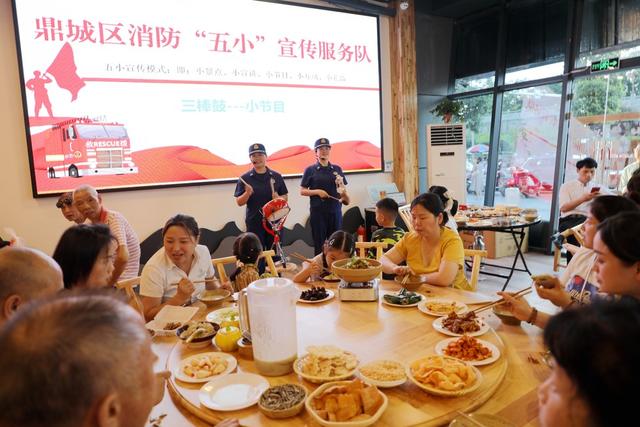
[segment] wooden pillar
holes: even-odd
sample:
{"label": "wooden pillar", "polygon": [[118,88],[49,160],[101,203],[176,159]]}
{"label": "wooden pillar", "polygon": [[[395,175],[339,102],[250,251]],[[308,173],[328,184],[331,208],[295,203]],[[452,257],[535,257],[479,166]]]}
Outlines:
{"label": "wooden pillar", "polygon": [[397,15],[391,20],[390,34],[392,109],[393,165],[393,178],[400,191],[404,192],[409,202],[418,194],[418,143],[417,120],[417,91],[415,37],[415,14],[413,1],[409,1],[409,7],[404,11],[398,6],[400,1],[396,0]]}

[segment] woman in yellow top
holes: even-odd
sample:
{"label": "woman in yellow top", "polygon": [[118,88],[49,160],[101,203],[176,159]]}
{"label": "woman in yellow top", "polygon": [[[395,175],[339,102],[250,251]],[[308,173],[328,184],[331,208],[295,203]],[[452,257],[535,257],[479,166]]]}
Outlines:
{"label": "woman in yellow top", "polygon": [[[447,222],[448,218],[439,196],[433,193],[423,193],[415,198],[411,204],[412,223],[414,230],[408,233],[390,250],[382,256],[381,261],[384,273],[392,273],[397,275],[412,274],[426,274],[426,283],[439,286],[452,286],[456,288],[471,290],[464,274],[464,248],[458,233],[444,226]],[[398,265],[406,260],[407,266]]]}

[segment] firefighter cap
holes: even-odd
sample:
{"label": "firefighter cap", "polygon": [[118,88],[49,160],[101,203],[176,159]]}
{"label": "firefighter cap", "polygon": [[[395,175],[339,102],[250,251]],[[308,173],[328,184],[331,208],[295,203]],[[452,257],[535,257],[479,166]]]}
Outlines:
{"label": "firefighter cap", "polygon": [[261,153],[267,155],[265,147],[263,144],[255,143],[249,146],[249,155],[251,155],[255,153]]}
{"label": "firefighter cap", "polygon": [[319,138],[321,139],[316,140],[314,144],[314,149],[318,149],[322,147],[330,147],[330,143],[328,139],[324,138]]}

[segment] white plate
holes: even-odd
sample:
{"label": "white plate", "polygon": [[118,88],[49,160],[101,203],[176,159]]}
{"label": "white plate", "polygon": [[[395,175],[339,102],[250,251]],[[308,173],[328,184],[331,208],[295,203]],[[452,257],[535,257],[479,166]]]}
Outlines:
{"label": "white plate", "polygon": [[302,303],[311,304],[319,303],[330,300],[330,299],[334,298],[335,294],[333,290],[326,289],[328,296],[320,300],[312,300],[314,301],[308,300],[304,300],[300,298],[299,297],[298,302]]}
{"label": "white plate", "polygon": [[[145,325],[147,329],[151,330],[158,336],[170,336],[175,335],[175,331],[180,327],[192,319],[198,310],[198,307],[188,307],[165,305],[156,315],[153,320],[150,321]],[[164,327],[168,322],[177,322],[181,324],[177,327],[170,330],[165,330]]]}
{"label": "white plate", "polygon": [[427,304],[435,303],[444,304],[451,304],[455,303],[455,310],[457,314],[467,313],[468,309],[467,305],[463,303],[451,299],[433,298],[429,298],[427,299],[423,299],[418,305],[418,309],[422,312],[429,315],[434,316],[446,316],[449,312],[439,311],[433,311],[428,308]]}
{"label": "white plate", "polygon": [[[390,388],[395,387],[401,385],[406,382],[407,378],[406,373],[405,374],[402,379],[385,381],[381,380],[377,380],[369,377],[362,373],[361,369],[372,363],[384,361],[382,360],[376,360],[368,363],[358,368],[358,375],[362,378],[364,382],[369,384],[374,385],[380,388]],[[386,360],[386,361],[394,363],[400,366],[403,372],[406,372],[404,365],[399,362],[391,360]]]}
{"label": "white plate", "polygon": [[[425,296],[421,294],[417,294],[422,298],[418,302],[411,304],[404,305],[391,303],[385,300],[383,295],[381,299],[382,303],[390,306],[395,307],[405,308],[418,306],[421,302],[425,300]],[[387,293],[390,295],[397,295],[397,293]]]}
{"label": "white plate", "polygon": [[269,383],[265,378],[257,374],[245,373],[235,373],[216,378],[208,382],[200,389],[199,398],[201,404],[210,409],[220,411],[233,411],[249,407],[257,403],[262,393],[269,388]]}
{"label": "white plate", "polygon": [[[223,376],[233,372],[237,366],[237,360],[232,355],[220,352],[210,352],[206,353],[202,353],[191,356],[184,359],[180,362],[178,367],[174,371],[174,377],[179,380],[188,383],[205,383],[215,378]],[[204,356],[204,355],[221,357],[225,359],[227,363],[227,368],[221,373],[203,378],[194,378],[190,377],[183,372],[183,367],[193,359]]]}
{"label": "white plate", "polygon": [[[498,360],[500,356],[500,352],[498,348],[493,344],[489,342],[482,340],[478,339],[477,341],[482,345],[490,350],[492,354],[489,358],[481,360],[466,360],[460,359],[472,365],[477,366],[481,366],[490,364]],[[457,341],[460,338],[449,338],[441,341],[436,344],[435,349],[436,353],[440,355],[449,356],[444,353],[444,349],[449,345],[449,343]]]}
{"label": "white plate", "polygon": [[[446,335],[458,337],[462,336],[464,334],[458,334],[454,333],[447,329],[442,326],[442,322],[446,317],[441,317],[434,320],[432,325],[435,330],[442,333]],[[490,330],[490,326],[479,318],[475,320],[480,324],[480,328],[478,331],[465,333],[470,336],[478,336],[482,335]]]}
{"label": "white plate", "polygon": [[238,318],[239,322],[239,312],[237,307],[227,307],[225,308],[219,309],[211,312],[207,314],[206,319],[207,321],[220,324],[230,313],[235,313]]}

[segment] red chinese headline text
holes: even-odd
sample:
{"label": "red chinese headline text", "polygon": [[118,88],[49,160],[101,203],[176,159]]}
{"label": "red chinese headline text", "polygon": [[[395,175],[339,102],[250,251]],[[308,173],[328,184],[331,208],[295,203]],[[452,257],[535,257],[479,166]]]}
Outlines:
{"label": "red chinese headline text", "polygon": [[[78,23],[70,19],[64,20],[48,17],[36,18],[35,39],[54,42],[61,41],[110,45],[120,45],[136,47],[159,48],[169,47],[176,50],[179,46],[182,32],[170,27],[98,22],[97,25],[87,20]],[[351,44],[342,42],[323,41],[302,39],[298,40],[290,40],[287,36],[277,39],[279,57],[312,60],[355,62],[372,62],[366,45]],[[205,42],[208,51],[219,53],[248,53],[265,42],[265,37],[261,35],[250,36],[243,33],[233,35],[227,32],[215,32],[196,30],[195,37]]]}

